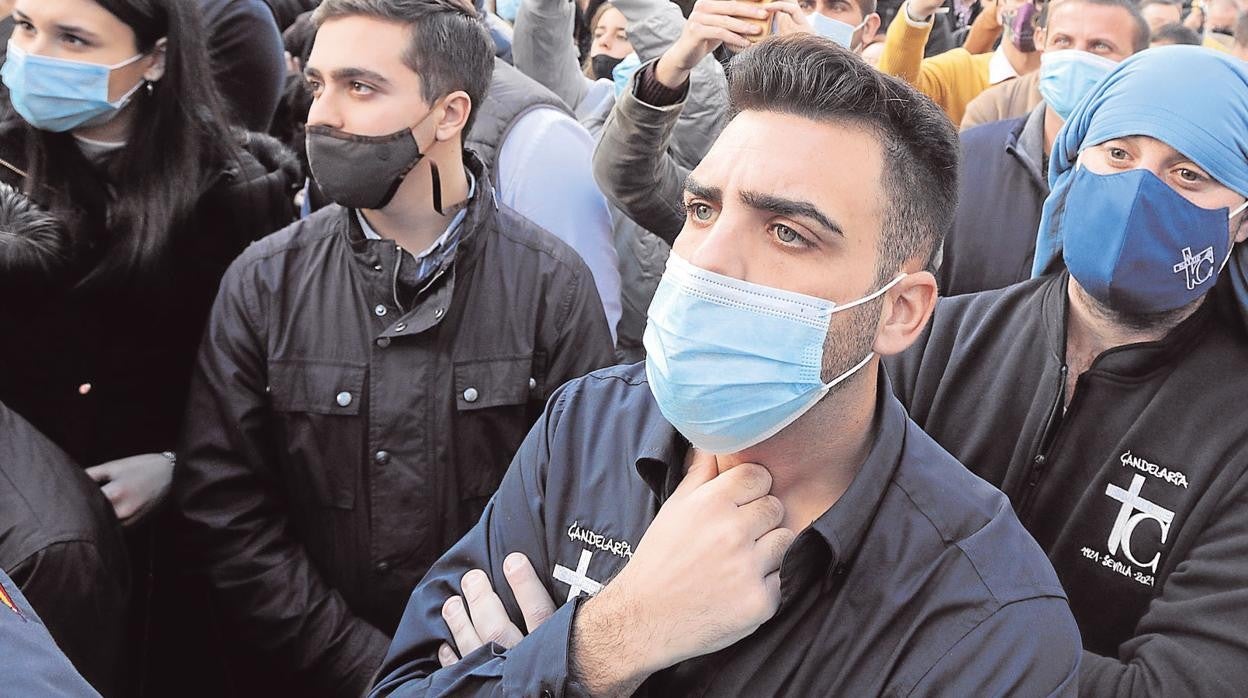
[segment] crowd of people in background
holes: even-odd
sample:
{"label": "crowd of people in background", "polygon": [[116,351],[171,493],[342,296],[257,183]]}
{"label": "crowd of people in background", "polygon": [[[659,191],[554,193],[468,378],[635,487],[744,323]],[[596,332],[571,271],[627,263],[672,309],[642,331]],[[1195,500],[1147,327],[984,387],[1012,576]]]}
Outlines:
{"label": "crowd of people in background", "polygon": [[1237,0],[435,0],[0,0],[0,648],[13,669],[0,694],[25,696],[810,695],[1238,695],[1248,677],[1248,425],[1235,417],[1248,381],[1248,88],[1248,3]]}

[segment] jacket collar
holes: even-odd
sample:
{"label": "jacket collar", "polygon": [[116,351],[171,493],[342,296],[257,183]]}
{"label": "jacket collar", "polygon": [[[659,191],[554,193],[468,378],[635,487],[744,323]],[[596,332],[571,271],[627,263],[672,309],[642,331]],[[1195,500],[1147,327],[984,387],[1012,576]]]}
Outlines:
{"label": "jacket collar", "polygon": [[[1108,349],[1095,358],[1089,372],[1105,373],[1123,377],[1143,377],[1155,371],[1177,363],[1205,336],[1214,318],[1214,298],[1212,293],[1205,296],[1197,310],[1158,341],[1132,343]],[[1066,340],[1069,309],[1067,287],[1070,276],[1068,270],[1052,276],[1041,288],[1041,311],[1049,346],[1059,364],[1065,365]]]}
{"label": "jacket collar", "polygon": [[[820,516],[809,528],[825,542],[831,554],[830,568],[845,566],[860,547],[899,464],[903,453],[907,419],[904,408],[895,396],[888,375],[881,367],[878,372],[878,390],[875,411],[876,435],[867,456],[847,490],[834,505]],[[686,455],[690,446],[689,442],[667,422],[656,407],[654,417],[647,426],[635,465],[638,473],[651,489],[660,503],[669,498],[684,476]]]}
{"label": "jacket collar", "polygon": [[1045,117],[1047,106],[1042,102],[1028,116],[1016,120],[1016,125],[1006,137],[1006,151],[1013,156],[1026,171],[1040,191],[1047,194],[1049,190],[1045,169],[1044,138]]}

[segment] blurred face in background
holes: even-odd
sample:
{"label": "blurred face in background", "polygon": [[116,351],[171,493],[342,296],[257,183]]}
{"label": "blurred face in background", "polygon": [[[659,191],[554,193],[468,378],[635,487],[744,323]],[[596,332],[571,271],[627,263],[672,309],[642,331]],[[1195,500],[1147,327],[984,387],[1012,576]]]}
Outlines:
{"label": "blurred face in background", "polygon": [[627,29],[627,20],[621,11],[610,5],[604,5],[603,9],[597,13],[597,20],[593,28],[592,41],[590,51],[590,57],[601,55],[605,55],[621,59],[633,52],[633,48],[628,38]]}
{"label": "blurred face in background", "polygon": [[1145,18],[1149,26],[1151,32],[1155,32],[1162,27],[1171,24],[1175,24],[1181,22],[1181,8],[1177,5],[1159,4],[1151,4],[1142,8],[1141,12]]}

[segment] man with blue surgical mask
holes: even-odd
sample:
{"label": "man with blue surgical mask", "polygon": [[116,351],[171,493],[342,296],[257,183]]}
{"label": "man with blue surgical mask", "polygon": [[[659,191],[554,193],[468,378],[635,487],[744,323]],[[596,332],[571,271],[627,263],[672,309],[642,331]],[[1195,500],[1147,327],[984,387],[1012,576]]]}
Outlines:
{"label": "man with blue surgical mask", "polygon": [[862,49],[873,41],[882,21],[876,11],[876,0],[802,0],[799,4],[808,14],[807,19],[814,33],[829,39],[856,52],[861,53]]}
{"label": "man with blue surgical mask", "polygon": [[942,295],[954,295],[998,288],[1030,278],[1035,235],[1044,199],[1049,194],[1046,173],[1054,139],[1076,105],[1121,61],[1150,45],[1148,27],[1132,0],[1056,0],[1046,8],[1037,40],[1043,47],[1038,87],[1044,100],[1027,115],[980,126],[961,132],[962,160],[958,204],[954,225],[947,234],[938,276]]}
{"label": "man with blue surgical mask", "polygon": [[[738,55],[729,68],[734,117],[688,180],[681,201],[688,215],[649,313],[646,362],[592,373],[563,387],[551,400],[477,526],[439,561],[413,593],[373,695],[1048,695],[1071,695],[1078,652],[1069,613],[1047,565],[1000,495],[952,460],[906,419],[876,358],[901,351],[921,332],[935,298],[935,280],[926,267],[951,213],[952,176],[926,189],[907,185],[953,173],[956,135],[940,110],[902,82],[871,70],[850,52],[825,39],[804,35],[770,39]],[[804,158],[777,151],[777,138],[803,132]]]}
{"label": "man with blue surgical mask", "polygon": [[1050,180],[1053,192],[1045,202],[1033,271],[1044,275],[1004,289],[940,300],[926,335],[888,368],[914,420],[972,470],[1007,493],[1020,518],[1054,562],[1080,627],[1084,647],[1080,694],[1099,696],[1236,695],[1248,684],[1248,614],[1243,571],[1248,568],[1248,424],[1241,418],[1248,367],[1248,338],[1241,317],[1248,300],[1227,290],[1244,290],[1244,249],[1248,229],[1248,68],[1239,60],[1192,45],[1145,50],[1123,62],[1075,107],[1053,146]]}

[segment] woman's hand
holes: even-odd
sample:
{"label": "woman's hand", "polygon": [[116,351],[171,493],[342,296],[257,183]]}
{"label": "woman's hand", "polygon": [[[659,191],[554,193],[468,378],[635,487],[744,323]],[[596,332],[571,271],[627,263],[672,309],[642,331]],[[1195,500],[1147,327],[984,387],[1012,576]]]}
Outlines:
{"label": "woman's hand", "polygon": [[165,499],[170,488],[174,463],[168,456],[157,453],[139,455],[112,461],[88,468],[84,472],[100,485],[102,491],[112,505],[119,520],[125,526],[134,525],[143,519]]}

